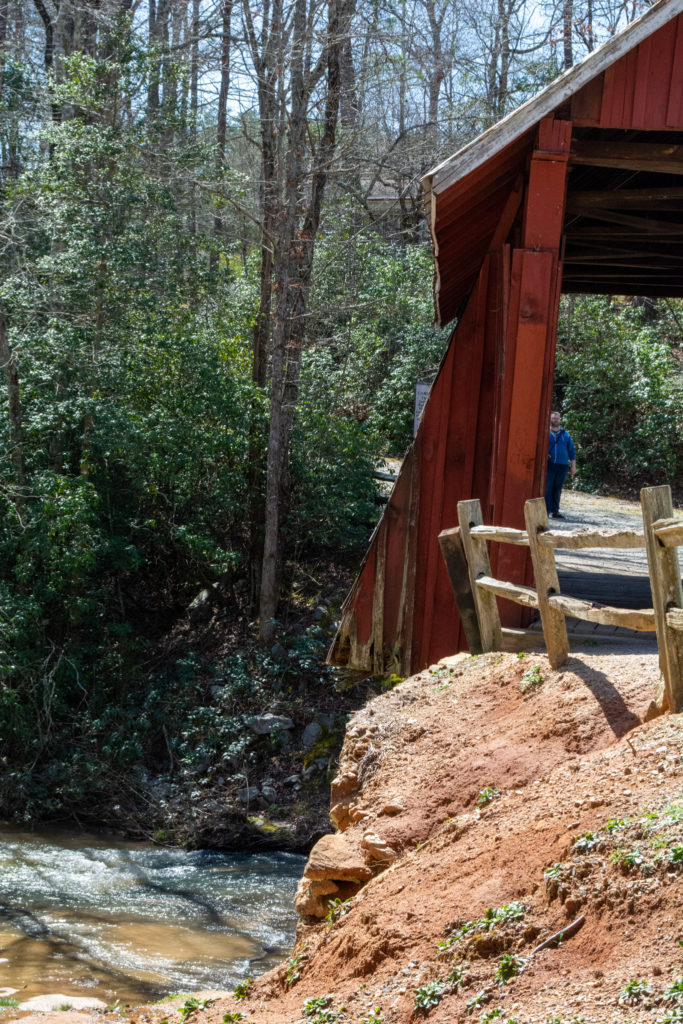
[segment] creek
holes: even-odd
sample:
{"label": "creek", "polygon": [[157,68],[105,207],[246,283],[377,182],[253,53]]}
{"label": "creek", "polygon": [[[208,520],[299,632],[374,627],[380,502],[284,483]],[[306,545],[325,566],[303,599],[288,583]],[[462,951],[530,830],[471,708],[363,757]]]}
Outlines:
{"label": "creek", "polygon": [[286,955],[293,941],[296,919],[292,900],[306,860],[288,853],[244,854],[169,849],[88,835],[22,832],[5,827],[0,830],[0,988],[14,988],[19,1001],[44,993],[96,997],[107,1003],[140,1004],[174,992],[230,989],[243,978],[263,973]]}

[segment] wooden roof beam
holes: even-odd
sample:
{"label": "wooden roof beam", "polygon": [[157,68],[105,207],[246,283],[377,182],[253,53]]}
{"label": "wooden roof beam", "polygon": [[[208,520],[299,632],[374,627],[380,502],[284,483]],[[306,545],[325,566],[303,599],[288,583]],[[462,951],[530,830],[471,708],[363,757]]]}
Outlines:
{"label": "wooden roof beam", "polygon": [[573,141],[569,159],[571,165],[581,165],[657,173],[683,175],[683,146],[667,143],[626,143],[594,141]]}
{"label": "wooden roof beam", "polygon": [[683,187],[665,188],[620,189],[604,190],[577,190],[568,192],[566,206],[568,213],[580,209],[586,210],[590,208],[607,209],[653,209],[657,211],[683,211]]}

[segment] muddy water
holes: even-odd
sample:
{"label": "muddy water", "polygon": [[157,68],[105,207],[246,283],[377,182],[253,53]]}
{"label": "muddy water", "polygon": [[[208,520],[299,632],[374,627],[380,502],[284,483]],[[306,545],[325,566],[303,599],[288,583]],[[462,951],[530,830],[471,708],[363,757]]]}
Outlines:
{"label": "muddy water", "polygon": [[98,997],[106,1002],[140,1003],[172,992],[232,988],[241,977],[261,973],[282,958],[292,943],[296,923],[292,900],[305,860],[293,854],[234,855],[205,851],[188,852],[85,836],[29,834],[0,829],[0,988],[18,989],[15,998],[24,999],[45,993]]}

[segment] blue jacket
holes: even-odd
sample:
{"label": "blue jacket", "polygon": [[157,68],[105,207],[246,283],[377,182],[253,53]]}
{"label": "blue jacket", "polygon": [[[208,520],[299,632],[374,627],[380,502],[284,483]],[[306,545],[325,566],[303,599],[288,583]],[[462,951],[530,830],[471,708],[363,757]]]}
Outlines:
{"label": "blue jacket", "polygon": [[564,428],[560,428],[554,435],[551,429],[549,433],[549,442],[548,457],[550,462],[554,464],[564,465],[568,465],[576,459],[575,447],[571,436]]}

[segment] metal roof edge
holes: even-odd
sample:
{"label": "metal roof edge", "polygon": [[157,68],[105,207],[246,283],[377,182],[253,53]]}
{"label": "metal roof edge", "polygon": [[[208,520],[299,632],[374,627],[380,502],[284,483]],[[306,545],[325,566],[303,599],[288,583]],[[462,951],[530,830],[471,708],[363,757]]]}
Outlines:
{"label": "metal roof edge", "polygon": [[631,49],[675,17],[683,12],[683,0],[660,0],[617,35],[589,54],[578,64],[562,74],[545,88],[454,154],[425,174],[421,179],[422,190],[436,195],[483,164],[494,154],[535,126],[538,122]]}

